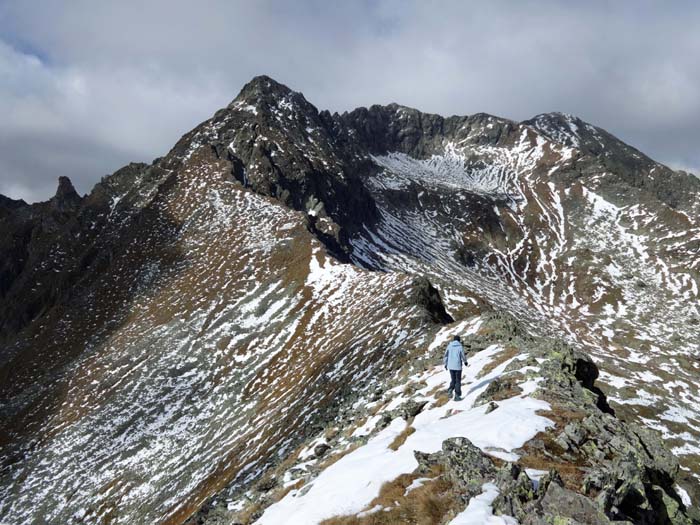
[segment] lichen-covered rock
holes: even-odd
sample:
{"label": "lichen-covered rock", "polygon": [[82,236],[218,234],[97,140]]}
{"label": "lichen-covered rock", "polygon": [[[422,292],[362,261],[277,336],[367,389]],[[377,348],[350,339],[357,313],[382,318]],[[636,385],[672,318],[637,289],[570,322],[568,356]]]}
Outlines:
{"label": "lichen-covered rock", "polygon": [[493,461],[467,439],[462,437],[448,439],[443,442],[438,462],[444,467],[445,476],[452,484],[470,497],[480,493],[482,484],[487,480],[495,476],[496,470]]}
{"label": "lichen-covered rock", "polygon": [[419,401],[412,399],[405,403],[400,406],[394,413],[400,417],[404,419],[408,420],[414,417],[420,413],[427,404],[427,400]]}
{"label": "lichen-covered rock", "polygon": [[553,481],[547,484],[544,494],[533,506],[522,521],[522,525],[551,525],[555,524],[608,525],[612,523],[593,501],[582,495],[565,488],[557,481]]}
{"label": "lichen-covered rock", "polygon": [[517,464],[508,463],[498,469],[496,483],[499,489],[499,495],[493,503],[493,507],[498,513],[516,517],[521,520],[525,517],[526,513],[525,508],[528,503],[536,499],[537,493],[532,482],[524,470]]}

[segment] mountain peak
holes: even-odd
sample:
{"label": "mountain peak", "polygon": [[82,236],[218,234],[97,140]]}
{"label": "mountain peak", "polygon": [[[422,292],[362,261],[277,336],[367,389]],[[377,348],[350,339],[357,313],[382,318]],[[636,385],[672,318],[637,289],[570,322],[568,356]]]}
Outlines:
{"label": "mountain peak", "polygon": [[313,119],[317,118],[318,110],[314,105],[307,101],[302,93],[294,91],[287,86],[278,82],[270,77],[265,75],[255,77],[245,85],[236,98],[225,108],[230,111],[243,112],[257,116],[270,121],[285,121],[302,116],[308,117]]}
{"label": "mountain peak", "polygon": [[235,99],[229,106],[229,108],[236,105],[237,103],[246,102],[250,104],[261,101],[279,100],[286,97],[295,96],[304,97],[300,93],[296,93],[287,86],[278,82],[267,75],[259,75],[250,80],[242,89]]}
{"label": "mountain peak", "polygon": [[554,141],[568,147],[590,150],[597,153],[602,149],[601,143],[602,137],[600,132],[595,128],[575,115],[559,112],[551,112],[537,115],[530,119],[522,122],[522,124],[530,126],[545,136]]}
{"label": "mountain peak", "polygon": [[266,75],[259,75],[252,78],[241,90],[241,94],[249,92],[266,93],[288,94],[293,91],[287,86]]}
{"label": "mountain peak", "polygon": [[586,123],[576,116],[568,113],[558,112],[550,112],[539,114],[524,122],[538,128],[554,128],[556,129],[575,132],[579,126],[586,126]]}

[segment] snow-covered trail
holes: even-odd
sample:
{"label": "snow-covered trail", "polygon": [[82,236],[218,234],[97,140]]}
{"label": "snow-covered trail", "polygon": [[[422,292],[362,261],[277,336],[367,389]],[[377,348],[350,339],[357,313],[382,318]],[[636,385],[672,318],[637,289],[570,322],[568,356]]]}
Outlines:
{"label": "snow-covered trail", "polygon": [[[371,505],[384,484],[419,467],[413,452],[432,453],[440,450],[444,440],[454,437],[465,437],[489,455],[508,461],[516,461],[519,456],[513,452],[553,423],[536,412],[551,408],[547,402],[530,397],[537,383],[531,379],[521,385],[523,393],[499,402],[498,408],[488,413],[486,405],[475,405],[477,399],[495,378],[502,377],[507,366],[523,356],[499,359],[504,349],[501,345],[492,345],[471,358],[463,373],[463,400],[440,403],[437,398],[443,393],[449,380],[441,364],[408,377],[405,383],[391,390],[397,394],[388,405],[382,407],[376,416],[393,411],[410,399],[419,402],[427,402],[426,408],[409,422],[400,417],[394,418],[388,426],[369,439],[366,444],[349,452],[324,470],[313,481],[291,491],[277,503],[269,507],[256,523],[260,525],[285,523],[291,525],[312,525],[335,516],[379,511]],[[435,343],[439,345],[463,324],[444,329],[437,335]],[[410,427],[414,430],[396,450],[389,447]],[[409,383],[425,385],[410,396],[402,392]],[[485,515],[483,497],[479,496],[479,513]],[[478,327],[478,321],[470,323],[467,334]],[[497,363],[490,371],[486,365]]]}

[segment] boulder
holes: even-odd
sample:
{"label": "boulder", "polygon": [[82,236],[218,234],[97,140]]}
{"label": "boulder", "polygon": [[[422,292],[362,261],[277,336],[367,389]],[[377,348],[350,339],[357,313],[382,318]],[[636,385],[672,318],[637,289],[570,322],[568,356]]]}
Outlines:
{"label": "boulder", "polygon": [[320,443],[315,446],[313,452],[315,457],[318,458],[322,458],[331,447],[326,443]]}

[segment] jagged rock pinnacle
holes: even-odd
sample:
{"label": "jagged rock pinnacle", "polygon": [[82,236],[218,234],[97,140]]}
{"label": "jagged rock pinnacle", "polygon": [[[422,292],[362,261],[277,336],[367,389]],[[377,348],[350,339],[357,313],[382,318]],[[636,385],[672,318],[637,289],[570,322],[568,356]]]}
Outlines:
{"label": "jagged rock pinnacle", "polygon": [[82,199],[75,189],[70,179],[65,176],[60,176],[56,193],[51,201],[59,210],[63,210],[73,208],[78,205],[79,205]]}

